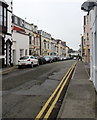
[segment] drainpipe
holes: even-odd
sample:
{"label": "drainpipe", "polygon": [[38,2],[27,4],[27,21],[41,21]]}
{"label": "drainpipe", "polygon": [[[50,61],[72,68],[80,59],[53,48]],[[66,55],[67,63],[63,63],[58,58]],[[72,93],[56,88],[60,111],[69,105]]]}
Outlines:
{"label": "drainpipe", "polygon": [[41,34],[40,36],[40,56],[41,54]]}

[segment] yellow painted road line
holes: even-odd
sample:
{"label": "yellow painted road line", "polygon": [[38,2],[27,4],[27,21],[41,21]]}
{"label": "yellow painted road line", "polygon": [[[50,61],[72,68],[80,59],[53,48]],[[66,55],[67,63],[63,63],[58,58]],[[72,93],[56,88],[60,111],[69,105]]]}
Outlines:
{"label": "yellow painted road line", "polygon": [[71,70],[74,65],[75,64],[73,64],[68,71],[61,81],[59,85],[57,87],[53,93],[47,101],[38,114],[35,119],[35,120],[40,119],[47,107],[51,101],[52,99],[55,95],[62,84],[64,80],[64,78],[65,80],[67,76]]}
{"label": "yellow painted road line", "polygon": [[75,66],[74,65],[68,76],[64,82],[57,95],[55,99],[50,107],[48,111],[44,117],[44,119],[48,119],[53,109],[59,98],[64,88],[64,87],[66,84]]}

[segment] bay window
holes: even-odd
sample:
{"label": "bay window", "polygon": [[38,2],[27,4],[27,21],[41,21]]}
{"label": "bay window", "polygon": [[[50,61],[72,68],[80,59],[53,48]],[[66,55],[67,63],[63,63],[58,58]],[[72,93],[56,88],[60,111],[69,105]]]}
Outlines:
{"label": "bay window", "polygon": [[0,31],[4,33],[6,32],[7,34],[7,9],[8,5],[0,1]]}

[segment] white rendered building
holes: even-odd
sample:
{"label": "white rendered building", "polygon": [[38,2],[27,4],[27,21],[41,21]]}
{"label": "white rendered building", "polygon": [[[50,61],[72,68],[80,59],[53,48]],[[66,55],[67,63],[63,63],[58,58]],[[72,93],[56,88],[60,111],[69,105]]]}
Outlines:
{"label": "white rendered building", "polygon": [[94,82],[93,83],[95,87],[95,88],[97,92],[97,0],[92,1],[94,0],[90,1],[91,2],[88,1],[83,3],[81,9],[87,12],[88,12],[89,16],[89,21],[90,23],[89,22],[90,26],[90,80]]}
{"label": "white rendered building", "polygon": [[17,65],[18,63],[18,59],[19,61],[20,57],[27,55],[29,55],[29,35],[27,31],[26,31],[24,26],[26,25],[24,25],[25,21],[18,17],[14,15],[13,16],[13,36],[12,34],[13,42],[12,50],[13,60],[13,65]]}

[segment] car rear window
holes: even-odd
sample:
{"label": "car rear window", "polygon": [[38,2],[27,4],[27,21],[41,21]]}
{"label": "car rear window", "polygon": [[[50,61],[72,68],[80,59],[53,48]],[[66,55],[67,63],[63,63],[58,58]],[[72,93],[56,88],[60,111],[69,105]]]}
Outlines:
{"label": "car rear window", "polygon": [[35,57],[33,56],[29,57],[32,59],[35,59]]}
{"label": "car rear window", "polygon": [[46,58],[50,58],[50,56],[43,56]]}
{"label": "car rear window", "polygon": [[25,57],[21,57],[20,60],[24,60],[30,58],[27,56],[23,56]]}

